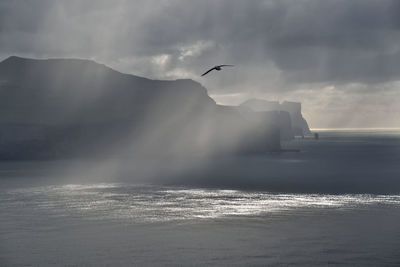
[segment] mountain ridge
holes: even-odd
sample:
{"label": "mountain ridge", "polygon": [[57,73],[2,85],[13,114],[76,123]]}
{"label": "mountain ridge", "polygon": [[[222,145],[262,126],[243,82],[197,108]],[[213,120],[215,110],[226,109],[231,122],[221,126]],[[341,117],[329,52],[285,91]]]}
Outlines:
{"label": "mountain ridge", "polygon": [[75,155],[112,154],[117,150],[121,153],[158,154],[178,154],[195,153],[206,154],[224,151],[229,152],[262,152],[271,149],[280,149],[280,140],[276,136],[274,127],[270,128],[260,120],[247,120],[235,109],[217,105],[200,83],[187,79],[171,81],[153,80],[119,72],[90,60],[70,59],[56,59],[40,60],[11,57],[0,63],[0,140],[0,158],[20,157],[33,158],[43,156],[51,158],[55,156]]}

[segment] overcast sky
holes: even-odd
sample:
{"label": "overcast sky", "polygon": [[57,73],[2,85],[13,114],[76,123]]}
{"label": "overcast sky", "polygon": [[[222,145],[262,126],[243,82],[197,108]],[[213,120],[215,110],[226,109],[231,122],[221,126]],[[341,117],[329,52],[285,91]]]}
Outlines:
{"label": "overcast sky", "polygon": [[[75,57],[92,59],[124,72],[156,79],[190,78],[202,83],[217,102],[223,104],[238,104],[250,98],[256,97],[280,101],[284,100],[299,101],[303,103],[303,114],[313,128],[336,127],[400,127],[400,1],[338,0],[247,1],[239,0],[204,0],[110,1],[106,0],[80,1],[67,0],[29,1],[0,0],[0,59],[15,55],[39,58]],[[236,67],[199,77],[207,68],[216,64],[234,64]]]}

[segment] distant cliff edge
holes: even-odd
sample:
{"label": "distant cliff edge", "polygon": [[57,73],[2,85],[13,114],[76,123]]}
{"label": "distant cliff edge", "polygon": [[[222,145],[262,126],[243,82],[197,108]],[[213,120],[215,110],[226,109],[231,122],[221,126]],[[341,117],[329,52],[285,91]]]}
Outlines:
{"label": "distant cliff edge", "polygon": [[192,80],[159,81],[121,73],[101,64],[89,60],[73,59],[54,59],[40,60],[23,58],[12,56],[0,63],[0,159],[20,159],[55,158],[100,155],[177,155],[196,154],[205,155],[219,153],[252,153],[280,149],[279,130],[251,112],[245,116],[238,109],[219,105],[207,95],[207,91],[202,85]]}
{"label": "distant cliff edge", "polygon": [[284,101],[285,102],[280,103],[276,101],[270,101],[262,99],[251,99],[242,103],[240,106],[248,108],[253,111],[262,112],[269,112],[271,115],[275,113],[275,119],[280,126],[282,136],[286,139],[292,135],[298,136],[302,136],[311,134],[307,121],[303,117],[301,111],[301,103]]}

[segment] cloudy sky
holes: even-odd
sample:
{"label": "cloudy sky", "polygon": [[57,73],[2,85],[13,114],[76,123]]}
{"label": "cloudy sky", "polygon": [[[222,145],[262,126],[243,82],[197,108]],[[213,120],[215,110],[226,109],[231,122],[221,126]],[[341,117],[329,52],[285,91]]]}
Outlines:
{"label": "cloudy sky", "polygon": [[[144,1],[70,0],[26,1],[0,0],[0,60],[12,55],[40,58],[69,57],[92,59],[110,66],[122,72],[158,79],[190,78],[202,83],[217,102],[223,104],[238,104],[248,99],[257,97],[272,100],[284,100],[299,101],[303,103],[303,113],[312,128],[339,127],[400,127],[400,1],[371,0],[333,0],[329,1],[315,0],[254,0],[250,1],[234,0],[150,0]],[[235,68],[199,77],[207,68],[216,64],[235,64]]]}

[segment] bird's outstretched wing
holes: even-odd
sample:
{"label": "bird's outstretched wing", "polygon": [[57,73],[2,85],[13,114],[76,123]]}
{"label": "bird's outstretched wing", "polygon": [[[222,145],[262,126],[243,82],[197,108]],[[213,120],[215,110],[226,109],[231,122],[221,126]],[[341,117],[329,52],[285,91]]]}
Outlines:
{"label": "bird's outstretched wing", "polygon": [[222,67],[229,66],[233,67],[235,65],[229,65],[225,64],[223,65],[219,65],[219,67]]}
{"label": "bird's outstretched wing", "polygon": [[204,76],[216,68],[214,67],[208,70],[204,73],[200,76]]}

